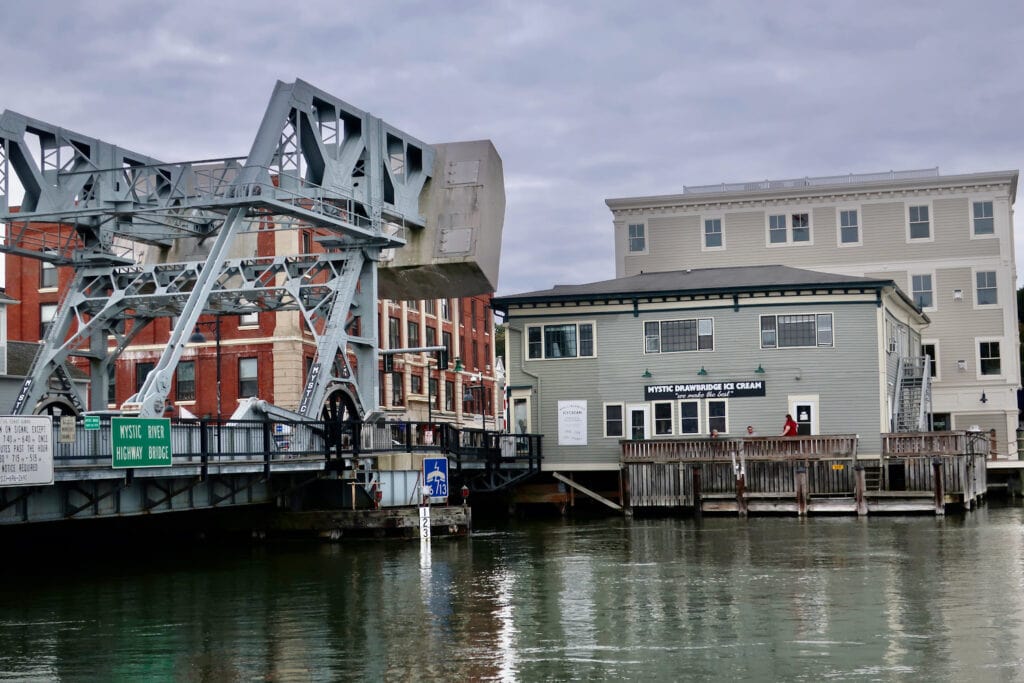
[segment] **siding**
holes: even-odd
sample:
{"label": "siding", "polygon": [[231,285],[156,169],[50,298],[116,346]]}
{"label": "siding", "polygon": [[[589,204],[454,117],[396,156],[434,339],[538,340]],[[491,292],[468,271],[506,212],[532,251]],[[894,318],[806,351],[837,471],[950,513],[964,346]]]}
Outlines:
{"label": "siding", "polygon": [[[880,375],[876,345],[877,310],[874,303],[851,304],[816,304],[809,306],[778,304],[707,309],[701,311],[671,310],[672,304],[659,304],[660,310],[644,310],[637,319],[630,312],[595,316],[582,308],[578,317],[569,312],[556,318],[521,317],[511,310],[509,342],[511,387],[539,384],[521,371],[522,335],[526,324],[596,320],[597,358],[522,361],[526,370],[542,377],[532,403],[534,431],[542,432],[545,469],[617,466],[621,451],[619,439],[603,437],[603,407],[605,403],[644,404],[644,385],[651,384],[764,379],[767,396],[728,399],[729,435],[739,436],[747,424],[753,424],[761,435],[780,434],[790,395],[818,394],[819,432],[861,434],[861,453],[876,453],[880,448],[879,434],[884,416],[878,405]],[[834,316],[835,348],[760,349],[760,314],[831,312]],[[644,354],[643,322],[650,320],[681,319],[706,316],[714,319],[715,351]],[[586,400],[588,413],[586,446],[559,446],[557,442],[557,405],[560,400]],[[766,371],[763,376],[753,373],[760,363]],[[709,374],[703,378],[696,374],[703,365]],[[641,377],[647,369],[653,376],[649,380]],[[676,413],[674,428],[679,429]]]}

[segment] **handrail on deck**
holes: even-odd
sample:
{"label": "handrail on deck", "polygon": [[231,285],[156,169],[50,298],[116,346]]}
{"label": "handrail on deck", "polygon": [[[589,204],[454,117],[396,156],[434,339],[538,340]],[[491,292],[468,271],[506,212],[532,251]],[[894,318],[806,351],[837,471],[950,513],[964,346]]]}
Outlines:
{"label": "handrail on deck", "polygon": [[989,455],[990,443],[986,435],[981,432],[955,431],[944,431],[940,432],[922,432],[888,433],[882,434],[882,457],[909,457],[945,455],[980,454]]}
{"label": "handrail on deck", "polygon": [[639,462],[675,462],[679,461],[724,460],[759,458],[798,458],[815,459],[838,458],[857,458],[857,436],[853,434],[831,434],[789,437],[702,438],[629,440],[621,441],[622,463]]}

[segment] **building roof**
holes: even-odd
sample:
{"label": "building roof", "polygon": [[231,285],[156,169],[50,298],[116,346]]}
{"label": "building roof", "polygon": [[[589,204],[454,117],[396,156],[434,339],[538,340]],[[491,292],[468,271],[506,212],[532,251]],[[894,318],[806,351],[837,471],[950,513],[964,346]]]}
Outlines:
{"label": "building roof", "polygon": [[772,180],[683,187],[681,192],[673,194],[614,198],[606,199],[606,205],[613,210],[679,205],[712,201],[722,202],[742,198],[790,196],[794,197],[819,194],[825,191],[835,193],[872,190],[881,191],[900,189],[964,186],[993,183],[1009,183],[1011,203],[1016,195],[1018,171],[1012,170],[950,175],[941,175],[938,168],[920,170],[896,171],[778,180]]}
{"label": "building roof", "polygon": [[819,290],[881,289],[891,287],[912,308],[923,316],[920,310],[899,288],[893,280],[834,274],[779,265],[762,265],[679,270],[648,273],[577,285],[557,285],[553,288],[494,298],[492,304],[494,308],[507,312],[509,306],[532,303],[565,302],[640,296],[717,295],[739,293],[814,289]]}
{"label": "building roof", "polygon": [[[7,375],[21,377],[27,376],[37,355],[42,347],[40,343],[7,340]],[[72,379],[77,380],[88,378],[87,374],[80,369],[69,363],[67,366],[69,375]]]}

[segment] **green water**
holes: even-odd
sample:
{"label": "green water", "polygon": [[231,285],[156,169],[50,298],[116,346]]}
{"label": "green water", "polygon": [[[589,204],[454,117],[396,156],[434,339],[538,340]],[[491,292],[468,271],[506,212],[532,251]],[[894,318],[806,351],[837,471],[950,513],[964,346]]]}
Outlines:
{"label": "green water", "polygon": [[860,519],[733,518],[514,522],[502,527],[478,528],[470,539],[434,540],[428,565],[417,541],[181,545],[157,551],[131,543],[42,560],[6,553],[0,573],[0,680],[57,681],[332,681],[497,680],[506,681],[839,680],[876,681],[933,680],[982,681],[1024,680],[1024,507],[990,507],[962,518],[904,517]]}

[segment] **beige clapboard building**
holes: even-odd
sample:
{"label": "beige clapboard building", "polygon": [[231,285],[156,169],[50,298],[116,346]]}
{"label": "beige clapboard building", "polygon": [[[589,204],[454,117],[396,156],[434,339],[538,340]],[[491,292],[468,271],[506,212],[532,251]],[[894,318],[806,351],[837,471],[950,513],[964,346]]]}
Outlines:
{"label": "beige clapboard building", "polygon": [[[999,454],[1015,455],[1020,381],[1013,220],[1018,171],[998,171],[945,176],[932,169],[924,170],[687,187],[679,194],[608,199],[614,222],[616,277],[680,269],[777,264],[841,274],[893,279],[925,311],[932,322],[921,332],[924,351],[933,358],[933,412],[935,429],[996,429]],[[887,343],[895,350],[902,345],[895,338]],[[842,409],[856,411],[856,404]]]}

